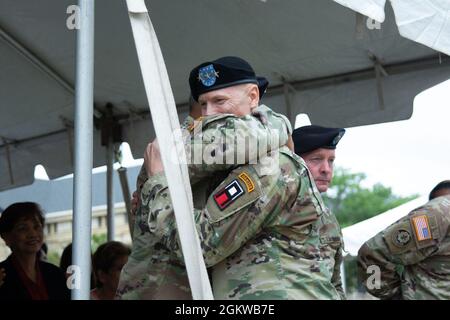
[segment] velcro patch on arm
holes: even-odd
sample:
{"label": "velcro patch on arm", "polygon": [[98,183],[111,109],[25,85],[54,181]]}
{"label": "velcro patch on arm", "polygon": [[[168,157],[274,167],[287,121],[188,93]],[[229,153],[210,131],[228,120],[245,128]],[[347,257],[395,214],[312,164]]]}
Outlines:
{"label": "velcro patch on arm", "polygon": [[216,190],[212,193],[207,202],[207,211],[212,223],[218,222],[230,216],[253,203],[261,197],[261,189],[256,172],[253,169],[245,170],[245,171],[241,169],[229,175]]}
{"label": "velcro patch on arm", "polygon": [[417,250],[414,243],[413,238],[411,227],[407,221],[405,221],[394,225],[387,229],[385,233],[384,238],[389,250],[393,254],[401,254],[413,250]]}
{"label": "velcro patch on arm", "polygon": [[214,194],[214,199],[219,208],[222,210],[229,206],[232,203],[238,198],[244,194],[244,191],[237,179],[235,179],[224,188]]}
{"label": "velcro patch on arm", "polygon": [[426,248],[436,243],[439,232],[436,219],[432,216],[421,213],[413,215],[410,219],[411,228],[413,229],[414,233],[414,238],[418,249]]}
{"label": "velcro patch on arm", "polygon": [[417,240],[420,241],[428,240],[432,238],[431,233],[431,232],[428,221],[428,217],[425,215],[422,215],[414,217],[413,216],[412,220]]}

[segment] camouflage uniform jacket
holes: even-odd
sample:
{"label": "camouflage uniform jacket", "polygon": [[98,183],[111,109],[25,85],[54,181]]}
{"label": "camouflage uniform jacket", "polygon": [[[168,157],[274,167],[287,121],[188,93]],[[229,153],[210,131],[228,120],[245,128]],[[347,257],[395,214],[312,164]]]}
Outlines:
{"label": "camouflage uniform jacket", "polygon": [[[213,291],[216,299],[339,299],[340,295],[332,283],[336,253],[341,244],[338,230],[329,227],[328,217],[324,214],[325,208],[320,195],[303,160],[284,147],[273,155],[279,161],[267,161],[268,165],[262,165],[262,160],[254,165],[246,165],[236,168],[211,194],[204,209],[194,211],[198,231],[206,264],[213,267]],[[154,235],[152,245],[165,253],[171,264],[181,267],[183,260],[178,240],[171,200],[164,175],[159,174],[151,177],[145,184],[142,192],[143,202],[148,209],[148,231]],[[155,277],[154,282],[168,277],[163,275]],[[236,196],[233,200],[227,199],[224,194]],[[152,265],[160,261],[151,260]]]}
{"label": "camouflage uniform jacket", "polygon": [[333,273],[331,281],[333,285],[336,289],[340,295],[340,299],[346,300],[346,296],[344,290],[342,286],[341,269],[341,265],[343,262],[343,258],[344,244],[342,232],[340,225],[335,215],[327,207],[322,217],[324,225],[328,227],[323,231],[329,232],[333,232],[334,236],[339,237],[339,240],[335,239],[336,246],[330,247],[334,249],[329,251],[329,255],[332,255],[334,252],[335,257],[334,259],[335,261]]}
{"label": "camouflage uniform jacket", "polygon": [[[369,240],[360,248],[358,255],[358,262],[359,272],[365,286],[370,293],[382,299],[402,299],[406,300],[427,299],[450,299],[450,196],[443,196],[434,199],[416,209]],[[378,266],[380,272],[380,281],[376,282],[377,276],[375,272]],[[373,270],[367,268],[374,266]]]}
{"label": "camouflage uniform jacket", "polygon": [[[153,201],[157,191],[162,187],[165,191],[157,194],[162,197],[169,197],[167,185],[163,186],[153,180],[145,182],[147,177],[141,177],[141,182],[146,186],[141,193],[141,205],[138,210],[134,228],[132,253],[129,258],[128,262],[122,270],[117,297],[124,299],[191,299],[189,286],[185,268],[177,259],[170,250],[162,246],[157,234],[155,234],[153,224],[149,222],[152,218],[150,210],[162,211],[167,210],[167,206],[156,208],[157,204]],[[268,138],[274,133],[268,129],[277,130],[279,134],[279,140],[277,146],[285,144],[292,130],[286,118],[273,112],[265,106],[259,106],[256,111],[261,113],[255,114],[258,118],[248,116],[239,118],[232,115],[221,115],[205,118],[201,123],[204,130],[196,135],[193,127],[199,123],[193,123],[192,118],[188,119],[182,127],[191,129],[191,137],[186,143],[192,145],[198,145],[200,140],[205,146],[209,146],[215,142],[220,141],[219,137],[226,137],[233,132],[222,129],[231,127],[243,131],[246,136],[256,137],[258,141]],[[222,177],[214,170],[230,170],[233,166],[218,163],[206,166],[202,163],[188,165],[193,189],[194,207],[204,207],[209,194],[217,183],[217,176]],[[203,179],[197,179],[196,174],[201,175]],[[192,183],[194,179],[198,183]]]}
{"label": "camouflage uniform jacket", "polygon": [[[292,133],[292,128],[289,121],[285,116],[275,112],[265,105],[260,105],[252,111],[251,115],[237,117],[231,114],[222,114],[206,117],[202,117],[198,121],[189,116],[183,121],[181,128],[184,132],[187,155],[190,160],[188,166],[192,185],[204,178],[214,176],[217,171],[227,171],[236,164],[256,163],[257,159],[268,152],[285,144]],[[136,184],[136,190],[141,190],[143,185],[148,178],[144,165],[142,165]],[[203,158],[199,159],[197,157],[207,152],[202,149],[208,149],[213,156],[207,158],[211,161],[206,164]],[[249,152],[249,144],[253,143],[257,148]],[[231,158],[235,160],[231,166],[226,160]],[[260,147],[266,145],[266,149]]]}
{"label": "camouflage uniform jacket", "polygon": [[261,172],[259,165],[243,166],[234,171],[218,189],[226,185],[238,177],[244,172],[250,176],[259,192],[254,191],[244,196],[242,202],[248,198],[254,200],[244,206],[240,203],[232,204],[228,210],[219,211],[212,200],[206,207],[205,217],[210,217],[211,226],[219,236],[213,236],[203,233],[203,242],[209,243],[213,242],[211,250],[205,251],[206,263],[213,266],[213,288],[216,299],[341,299],[340,293],[333,284],[336,264],[335,259],[341,246],[340,231],[335,222],[335,217],[325,208],[321,197],[303,160],[287,150],[282,150],[279,154],[279,170],[267,175]]}

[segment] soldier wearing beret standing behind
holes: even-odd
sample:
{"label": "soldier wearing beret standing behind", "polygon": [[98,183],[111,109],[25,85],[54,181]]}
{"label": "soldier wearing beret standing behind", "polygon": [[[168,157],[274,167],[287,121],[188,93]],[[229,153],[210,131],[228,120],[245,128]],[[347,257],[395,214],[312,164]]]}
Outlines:
{"label": "soldier wearing beret standing behind", "polygon": [[404,300],[450,300],[450,181],[446,180],[438,184],[430,193],[430,201],[414,210],[363,244],[358,253],[358,271],[364,285],[369,293],[381,299]]}
{"label": "soldier wearing beret standing behind", "polygon": [[[340,128],[330,128],[313,125],[309,125],[298,128],[293,131],[293,138],[296,154],[302,157],[313,177],[318,190],[322,193],[326,192],[330,185],[333,175],[333,165],[335,158],[335,150],[338,143],[344,134],[346,129]],[[332,280],[333,284],[340,294],[342,299],[345,299],[345,294],[342,285],[340,270],[340,266],[342,262],[343,240],[341,229],[339,224],[334,214],[327,208],[325,212],[321,217],[324,229],[329,236],[322,238],[323,250],[328,251],[328,256],[334,256],[334,270]]]}

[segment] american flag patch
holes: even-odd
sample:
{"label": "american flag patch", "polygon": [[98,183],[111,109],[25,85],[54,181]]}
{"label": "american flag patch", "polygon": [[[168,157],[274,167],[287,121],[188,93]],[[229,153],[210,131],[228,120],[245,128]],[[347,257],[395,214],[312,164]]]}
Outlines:
{"label": "american flag patch", "polygon": [[422,215],[413,218],[413,223],[418,241],[421,241],[431,239],[431,234],[428,222],[428,219],[426,215]]}

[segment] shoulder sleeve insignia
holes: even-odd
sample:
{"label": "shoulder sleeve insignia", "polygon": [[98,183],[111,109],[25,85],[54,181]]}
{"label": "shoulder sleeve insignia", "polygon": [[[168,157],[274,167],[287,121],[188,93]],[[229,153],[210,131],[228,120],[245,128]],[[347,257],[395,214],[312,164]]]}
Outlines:
{"label": "shoulder sleeve insignia", "polygon": [[242,173],[238,175],[239,179],[241,179],[244,183],[247,189],[247,192],[252,192],[255,188],[254,182],[252,180],[249,175],[245,172]]}
{"label": "shoulder sleeve insignia", "polygon": [[213,197],[218,207],[222,210],[229,206],[232,203],[237,199],[244,194],[244,190],[240,184],[239,183],[237,179],[235,179],[232,181],[226,186],[215,194],[214,195]]}
{"label": "shoulder sleeve insignia", "polygon": [[412,221],[416,235],[418,241],[422,241],[431,239],[432,237],[428,221],[428,217],[425,215],[421,215],[412,218]]}
{"label": "shoulder sleeve insignia", "polygon": [[411,226],[408,220],[404,221],[400,221],[389,227],[384,231],[385,242],[390,252],[395,255],[403,254],[407,252],[416,250],[416,246],[413,240],[413,231]]}
{"label": "shoulder sleeve insignia", "polygon": [[392,243],[398,247],[403,247],[410,243],[411,239],[411,235],[409,231],[404,229],[397,229],[392,235]]}

